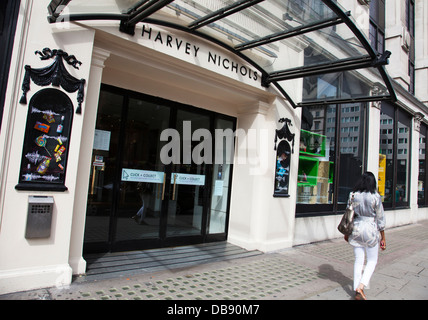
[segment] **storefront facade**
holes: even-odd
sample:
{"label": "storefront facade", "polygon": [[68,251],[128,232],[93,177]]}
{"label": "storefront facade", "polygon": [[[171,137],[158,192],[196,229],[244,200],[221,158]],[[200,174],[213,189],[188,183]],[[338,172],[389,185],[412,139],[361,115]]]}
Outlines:
{"label": "storefront facade", "polygon": [[[16,26],[4,101],[1,135],[0,289],[1,293],[70,283],[73,274],[82,274],[86,271],[85,253],[142,249],[225,240],[245,248],[269,251],[341,236],[336,229],[353,181],[366,169],[378,175],[389,227],[415,222],[427,218],[425,182],[425,149],[427,101],[399,88],[400,83],[389,78],[384,69],[385,60],[380,56],[373,61],[357,43],[360,34],[369,31],[369,6],[364,0],[354,4],[342,1],[357,21],[350,23],[331,1],[306,1],[304,6],[296,1],[251,1],[250,7],[230,8],[240,19],[198,21],[212,28],[202,32],[185,28],[198,12],[216,12],[222,5],[187,1],[163,1],[160,8],[144,8],[144,1],[110,1],[87,7],[79,1],[21,0]],[[318,17],[319,21],[300,28],[296,17]],[[266,31],[259,28],[266,23],[278,39],[274,42],[266,38]],[[282,22],[268,12],[276,5],[283,11]],[[320,37],[325,27],[333,35],[325,43]],[[250,31],[259,33],[239,49],[244,37],[250,37]],[[416,63],[417,75],[426,72],[427,66]],[[278,27],[288,24],[293,27],[283,34]],[[110,6],[128,11],[103,12]],[[393,37],[386,39],[393,45]]]}

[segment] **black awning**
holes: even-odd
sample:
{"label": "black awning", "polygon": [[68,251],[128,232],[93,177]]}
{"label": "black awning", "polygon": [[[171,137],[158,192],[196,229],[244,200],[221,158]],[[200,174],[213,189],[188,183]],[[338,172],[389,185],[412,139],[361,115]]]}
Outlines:
{"label": "black awning", "polygon": [[[335,0],[198,0],[52,0],[48,8],[50,22],[89,20],[120,20],[120,31],[133,34],[137,23],[145,22],[182,30],[211,41],[227,49],[250,63],[261,72],[263,86],[274,85],[294,107],[306,105],[343,103],[388,100],[397,100],[393,87],[384,67],[388,63],[389,51],[379,55],[374,51],[369,42],[353,20],[351,14],[338,5]],[[341,85],[345,80],[353,85]]]}

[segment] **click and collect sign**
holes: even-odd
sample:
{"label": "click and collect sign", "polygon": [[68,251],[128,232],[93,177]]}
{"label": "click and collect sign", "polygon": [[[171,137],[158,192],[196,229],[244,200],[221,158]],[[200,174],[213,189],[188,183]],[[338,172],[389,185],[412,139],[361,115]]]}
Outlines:
{"label": "click and collect sign", "polygon": [[205,185],[205,175],[186,174],[180,173],[172,173],[171,178],[171,184],[191,185]]}
{"label": "click and collect sign", "polygon": [[122,171],[122,176],[121,180],[123,181],[132,182],[138,182],[159,183],[163,183],[164,179],[164,172],[152,171],[123,168]]}
{"label": "click and collect sign", "polygon": [[[124,168],[123,167],[121,180],[128,182],[136,182],[159,183],[164,183],[164,172],[132,169]],[[178,173],[171,173],[171,184],[188,185],[205,185],[205,175],[188,174]]]}

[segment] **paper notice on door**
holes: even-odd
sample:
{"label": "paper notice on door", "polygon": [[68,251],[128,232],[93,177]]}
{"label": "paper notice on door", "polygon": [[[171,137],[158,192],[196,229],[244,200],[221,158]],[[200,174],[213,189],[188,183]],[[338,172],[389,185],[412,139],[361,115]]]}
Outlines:
{"label": "paper notice on door", "polygon": [[172,184],[189,185],[205,185],[205,175],[188,174],[178,173],[172,173],[171,176],[171,182]]}
{"label": "paper notice on door", "polygon": [[140,170],[124,168],[122,170],[121,180],[123,181],[132,182],[138,182],[159,183],[163,183],[164,176],[164,172],[152,171],[144,170]]}
{"label": "paper notice on door", "polygon": [[103,130],[95,129],[94,141],[93,145],[93,149],[107,151],[109,151],[111,133],[112,132]]}
{"label": "paper notice on door", "polygon": [[224,184],[223,180],[216,180],[215,183],[214,192],[214,196],[222,196],[223,194],[223,188]]}

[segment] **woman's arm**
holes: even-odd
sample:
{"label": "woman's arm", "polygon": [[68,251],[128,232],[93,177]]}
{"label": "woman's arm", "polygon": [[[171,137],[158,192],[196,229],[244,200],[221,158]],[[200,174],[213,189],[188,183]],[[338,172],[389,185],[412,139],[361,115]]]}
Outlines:
{"label": "woman's arm", "polygon": [[383,251],[384,250],[386,249],[386,246],[385,233],[383,229],[381,232],[380,230],[381,238],[380,243],[380,247]]}

